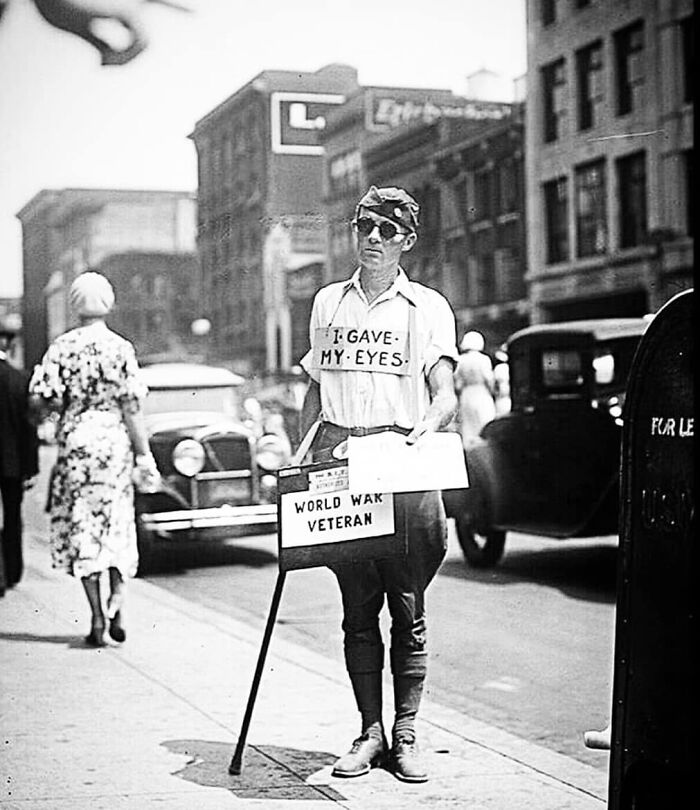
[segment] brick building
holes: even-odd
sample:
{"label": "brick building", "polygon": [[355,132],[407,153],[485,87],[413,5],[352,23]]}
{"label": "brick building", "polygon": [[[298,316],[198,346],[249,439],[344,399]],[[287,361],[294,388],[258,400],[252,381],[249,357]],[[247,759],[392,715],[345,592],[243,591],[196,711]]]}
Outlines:
{"label": "brick building", "polygon": [[529,267],[528,284],[533,323],[598,316],[640,315],[657,310],[673,294],[692,285],[695,226],[691,204],[693,149],[693,0],[629,0],[623,4],[591,0],[528,0],[528,76],[526,128],[526,169]]}
{"label": "brick building", "polygon": [[484,334],[488,350],[492,352],[511,334],[529,323],[529,306],[525,281],[527,269],[524,150],[524,104],[514,104],[511,116],[490,124],[479,131],[469,133],[440,149],[433,157],[434,171],[440,181],[440,197],[442,212],[440,227],[440,252],[446,293],[455,308],[459,334],[474,328]]}
{"label": "brick building", "polygon": [[212,352],[222,362],[247,375],[287,369],[292,365],[292,309],[296,304],[295,323],[308,318],[306,290],[319,285],[325,250],[325,227],[321,211],[322,150],[318,140],[329,112],[358,89],[356,69],[343,65],[329,65],[315,72],[264,70],[196,123],[191,136],[198,155],[199,206],[197,244],[202,267],[206,313],[212,324]]}
{"label": "brick building", "polygon": [[206,359],[207,350],[200,337],[192,333],[192,325],[200,313],[199,291],[199,267],[196,255],[192,250],[185,253],[142,251],[134,250],[111,254],[102,261],[97,269],[107,277],[114,287],[117,305],[109,317],[109,326],[133,342],[141,359]]}
{"label": "brick building", "polygon": [[324,150],[324,173],[323,204],[328,223],[326,250],[326,281],[338,280],[348,275],[355,261],[349,224],[359,197],[367,188],[370,182],[366,160],[367,151],[389,133],[399,128],[414,127],[430,121],[449,105],[451,110],[458,109],[459,100],[450,90],[368,86],[362,88],[344,104],[329,115],[326,127],[320,137]]}
{"label": "brick building", "polygon": [[[42,190],[30,200],[17,215],[22,224],[23,244],[23,315],[26,363],[29,367],[38,362],[50,341],[75,324],[69,305],[68,292],[74,278],[86,270],[102,271],[114,282],[118,303],[109,320],[109,324],[122,327],[124,335],[136,343],[158,341],[158,334],[150,331],[159,321],[163,343],[167,340],[165,329],[173,322],[168,307],[175,303],[174,289],[182,290],[185,281],[186,298],[177,300],[178,306],[187,304],[193,313],[197,311],[198,283],[194,240],[196,204],[194,193],[170,191],[83,189]],[[137,314],[146,310],[160,313],[159,318],[144,323],[144,329],[130,332],[129,324],[135,324]],[[189,336],[189,327],[181,323],[183,340]],[[140,286],[139,294],[130,297],[128,292]]]}
{"label": "brick building", "polygon": [[525,255],[522,105],[462,97],[445,90],[417,90],[390,88],[365,88],[330,117],[322,139],[325,151],[325,204],[329,224],[327,272],[329,281],[349,275],[355,262],[349,225],[359,195],[369,184],[402,186],[412,193],[422,206],[420,240],[401,262],[412,278],[441,290],[456,310],[459,329],[477,328],[484,332],[493,350],[512,332],[527,322],[527,304],[524,298]]}

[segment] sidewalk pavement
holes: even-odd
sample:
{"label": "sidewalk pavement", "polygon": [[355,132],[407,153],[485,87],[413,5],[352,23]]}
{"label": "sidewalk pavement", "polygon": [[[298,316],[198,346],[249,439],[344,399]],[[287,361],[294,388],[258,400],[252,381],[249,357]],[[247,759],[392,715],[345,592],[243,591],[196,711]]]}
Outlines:
{"label": "sidewalk pavement", "polygon": [[241,776],[229,776],[228,769],[240,728],[262,639],[261,631],[138,579],[129,584],[126,644],[96,650],[83,645],[89,624],[88,607],[79,581],[50,568],[48,548],[34,537],[25,542],[26,571],[22,582],[0,599],[0,810],[147,810],[223,810],[241,808],[308,810],[333,805],[354,810],[410,810],[414,808],[467,808],[479,810],[605,810],[608,776],[599,770],[425,699],[417,730],[431,776],[429,783],[408,786],[381,768],[353,780],[331,777],[331,762],[345,751],[358,730],[356,710],[343,665],[273,635],[254,711]]}

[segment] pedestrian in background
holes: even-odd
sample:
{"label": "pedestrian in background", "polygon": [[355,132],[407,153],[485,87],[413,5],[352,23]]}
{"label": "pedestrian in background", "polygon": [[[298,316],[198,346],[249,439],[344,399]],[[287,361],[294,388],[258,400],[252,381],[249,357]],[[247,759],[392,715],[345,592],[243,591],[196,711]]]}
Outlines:
{"label": "pedestrian in background", "polygon": [[454,375],[455,385],[459,398],[459,425],[464,447],[468,448],[480,434],[482,428],[496,416],[494,397],[495,386],[493,368],[490,358],[484,352],[484,339],[480,332],[468,331],[463,337],[460,346],[461,352]]}
{"label": "pedestrian in background", "polygon": [[0,488],[3,516],[2,541],[2,553],[0,557],[0,596],[4,595],[6,589],[14,587],[21,579],[23,573],[22,526],[22,503],[24,491],[38,471],[38,443],[36,430],[30,419],[28,393],[28,374],[14,367],[9,360],[9,351],[17,331],[6,323],[0,321]]}
{"label": "pedestrian in background", "polygon": [[510,412],[511,408],[510,383],[510,371],[507,353],[504,348],[499,348],[494,355],[495,360],[493,368],[495,396],[494,396],[496,415],[499,416]]}
{"label": "pedestrian in background", "polygon": [[[405,435],[407,444],[414,444],[422,434],[446,426],[457,406],[452,374],[457,357],[455,319],[449,304],[440,293],[410,280],[400,265],[401,256],[412,248],[417,239],[419,206],[404,189],[371,187],[358,203],[352,225],[360,266],[349,280],[328,285],[319,291],[314,300],[310,323],[311,350],[301,361],[310,378],[302,409],[302,428],[305,432],[316,420],[320,422],[312,447],[314,462],[340,455],[348,436],[390,430]],[[403,782],[425,782],[428,776],[417,747],[415,725],[427,672],[426,624],[424,592],[439,568],[446,551],[447,524],[440,492],[406,492],[394,494],[398,528],[400,515],[406,514],[407,554],[376,560],[363,560],[331,565],[342,594],[345,662],[361,718],[361,734],[333,767],[334,776],[357,777],[388,760],[391,771]],[[393,355],[403,362],[377,370],[330,369],[314,365],[314,347],[329,326],[407,338],[402,350]],[[394,692],[394,718],[390,752],[382,718],[382,673],[385,652],[378,618],[386,598],[391,618],[390,655]]]}
{"label": "pedestrian in background", "polygon": [[[144,425],[141,404],[147,392],[138,379],[138,368],[132,344],[109,329],[104,320],[114,304],[114,292],[107,278],[90,271],[75,278],[70,290],[70,299],[80,325],[55,339],[34,371],[30,384],[30,394],[39,405],[58,410],[57,455],[50,491],[50,527],[53,566],[81,579],[91,610],[91,630],[85,641],[91,646],[106,646],[106,633],[115,641],[124,642],[123,609],[126,580],[136,574],[138,562],[133,495],[134,454],[138,467],[156,472]],[[105,618],[100,586],[102,573],[108,572],[110,592]]]}

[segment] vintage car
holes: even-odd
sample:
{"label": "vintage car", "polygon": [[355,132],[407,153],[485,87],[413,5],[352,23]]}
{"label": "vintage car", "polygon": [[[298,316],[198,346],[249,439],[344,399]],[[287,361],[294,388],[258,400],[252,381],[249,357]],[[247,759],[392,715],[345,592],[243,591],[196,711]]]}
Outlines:
{"label": "vintage car", "polygon": [[227,369],[189,363],[157,363],[142,367],[140,372],[149,392],[144,408],[150,446],[160,474],[160,481],[136,491],[136,517],[140,559],[139,572],[144,573],[153,567],[158,551],[164,551],[169,544],[186,541],[207,541],[275,531],[277,523],[276,494],[276,470],[289,462],[290,442],[277,421],[275,433],[267,431],[259,413],[252,407],[246,412],[241,393],[245,380]]}
{"label": "vintage car", "polygon": [[620,433],[623,400],[631,361],[649,319],[639,318],[590,320],[536,325],[517,331],[507,342],[512,410],[488,423],[472,446],[465,450],[470,487],[464,490],[450,490],[443,493],[448,515],[454,518],[458,538],[467,562],[475,567],[491,567],[501,559],[508,530],[560,539],[617,534]]}

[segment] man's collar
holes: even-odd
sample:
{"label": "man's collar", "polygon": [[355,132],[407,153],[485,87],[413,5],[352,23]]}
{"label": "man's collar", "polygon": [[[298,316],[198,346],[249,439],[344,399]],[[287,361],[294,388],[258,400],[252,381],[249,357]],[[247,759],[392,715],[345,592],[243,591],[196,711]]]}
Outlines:
{"label": "man's collar", "polygon": [[[416,305],[416,300],[412,284],[402,267],[399,266],[397,274],[391,286],[381,296],[402,294],[410,303]],[[344,286],[344,295],[352,286],[364,296],[360,281],[360,276],[361,268],[358,267],[351,277],[347,281]]]}

